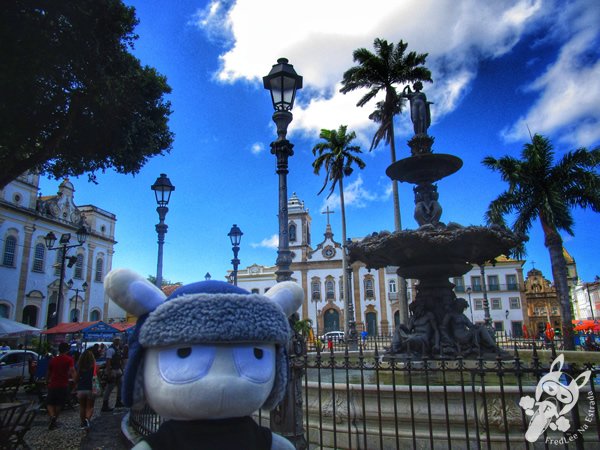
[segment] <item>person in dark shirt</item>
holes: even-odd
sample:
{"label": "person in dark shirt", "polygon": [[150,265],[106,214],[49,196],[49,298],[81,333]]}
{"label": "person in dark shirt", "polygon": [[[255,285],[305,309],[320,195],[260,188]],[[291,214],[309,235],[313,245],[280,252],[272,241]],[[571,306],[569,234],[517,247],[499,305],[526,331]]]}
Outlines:
{"label": "person in dark shirt", "polygon": [[92,389],[93,378],[96,373],[96,363],[92,349],[88,349],[80,356],[78,363],[77,372],[74,381],[76,385],[77,396],[79,403],[79,409],[82,429],[89,429],[90,425],[90,421],[93,414],[95,399]]}

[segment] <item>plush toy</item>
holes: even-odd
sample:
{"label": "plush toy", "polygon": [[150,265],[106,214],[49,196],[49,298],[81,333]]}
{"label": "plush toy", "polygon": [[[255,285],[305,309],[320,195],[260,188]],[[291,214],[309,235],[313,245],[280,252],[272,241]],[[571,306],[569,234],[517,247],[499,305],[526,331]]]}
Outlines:
{"label": "plush toy", "polygon": [[294,449],[293,444],[258,424],[249,416],[260,408],[272,409],[283,399],[287,382],[287,344],[291,333],[287,318],[302,304],[303,292],[300,286],[292,282],[278,283],[264,295],[252,294],[236,286],[221,281],[204,281],[180,287],[167,298],[160,290],[141,276],[129,270],[119,269],[109,273],[105,280],[105,289],[110,298],[139,319],[130,343],[130,352],[123,385],[123,400],[127,406],[148,403],[165,421],[156,432],[137,444],[134,449],[245,449]]}

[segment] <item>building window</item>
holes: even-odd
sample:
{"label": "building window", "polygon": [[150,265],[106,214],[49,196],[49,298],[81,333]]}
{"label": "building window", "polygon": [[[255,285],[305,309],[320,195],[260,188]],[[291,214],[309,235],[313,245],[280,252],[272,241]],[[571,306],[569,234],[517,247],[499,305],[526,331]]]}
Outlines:
{"label": "building window", "polygon": [[481,278],[478,276],[472,276],[471,279],[471,283],[472,291],[476,292],[480,292],[482,291]]}
{"label": "building window", "polygon": [[374,290],[373,279],[371,278],[365,278],[364,283],[365,294],[365,298],[370,299],[374,299],[375,295],[374,294]]}
{"label": "building window", "polygon": [[314,301],[320,300],[321,296],[320,295],[320,281],[316,280],[311,283],[311,299]]}
{"label": "building window", "polygon": [[521,307],[520,298],[516,297],[510,297],[509,300],[510,309],[521,309]]}
{"label": "building window", "polygon": [[518,290],[517,278],[516,275],[506,275],[507,290],[511,290],[514,291]]}
{"label": "building window", "polygon": [[499,291],[500,289],[499,283],[499,279],[497,275],[488,275],[487,280],[488,286],[488,290],[491,291]]}
{"label": "building window", "polygon": [[0,304],[0,317],[8,318],[10,310],[8,305],[6,304]]}
{"label": "building window", "polygon": [[83,277],[83,265],[84,257],[81,253],[77,255],[77,257],[74,270],[74,278],[78,279],[82,279]]}
{"label": "building window", "polygon": [[39,243],[35,246],[34,253],[34,259],[33,264],[32,271],[37,272],[44,272],[45,252],[46,254],[45,244]]}
{"label": "building window", "polygon": [[477,310],[483,310],[483,299],[474,299],[474,309]]}
{"label": "building window", "polygon": [[491,301],[491,309],[496,310],[502,309],[502,302],[500,298],[492,298]]}
{"label": "building window", "polygon": [[252,294],[259,294],[260,292],[258,288],[253,288],[251,291]]}
{"label": "building window", "polygon": [[93,310],[90,315],[90,321],[96,321],[100,320],[100,311],[98,310]]}
{"label": "building window", "polygon": [[295,224],[293,223],[289,225],[288,234],[289,232],[289,242],[295,242],[297,239],[297,229]]}
{"label": "building window", "polygon": [[65,248],[61,247],[56,250],[55,270],[55,276],[60,276],[61,271],[62,257]]}
{"label": "building window", "polygon": [[554,303],[551,307],[551,314],[555,316],[558,315],[559,315],[559,309],[557,305],[555,304]]}
{"label": "building window", "polygon": [[103,280],[103,259],[99,257],[96,261],[95,281],[98,282],[102,282]]}
{"label": "building window", "polygon": [[512,336],[515,338],[522,338],[523,336],[523,325],[522,321],[512,321],[511,324],[512,332]]}
{"label": "building window", "polygon": [[545,316],[546,314],[546,308],[543,306],[535,306],[534,309],[534,315],[537,316]]}
{"label": "building window", "polygon": [[17,240],[15,236],[7,236],[5,240],[4,250],[3,255],[3,265],[10,267],[15,267],[15,256],[16,250]]}
{"label": "building window", "polygon": [[388,292],[391,293],[396,293],[397,291],[397,286],[396,281],[395,279],[391,279],[389,280],[388,281]]}
{"label": "building window", "polygon": [[38,309],[36,306],[32,305],[27,305],[23,310],[23,314],[22,323],[35,327],[37,325]]}
{"label": "building window", "polygon": [[463,277],[454,277],[453,279],[453,283],[455,286],[455,292],[461,292],[459,293],[465,292],[464,280]]}
{"label": "building window", "polygon": [[494,321],[494,328],[496,332],[503,332],[504,330],[504,322],[502,321]]}
{"label": "building window", "polygon": [[334,300],[335,296],[334,281],[330,279],[329,279],[325,281],[326,299],[327,300]]}

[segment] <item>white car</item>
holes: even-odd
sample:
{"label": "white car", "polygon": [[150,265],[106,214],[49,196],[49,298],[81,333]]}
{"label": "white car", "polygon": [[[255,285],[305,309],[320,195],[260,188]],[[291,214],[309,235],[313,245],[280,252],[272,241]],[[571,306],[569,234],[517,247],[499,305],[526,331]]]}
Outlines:
{"label": "white car", "polygon": [[0,354],[0,380],[4,380],[21,376],[27,379],[30,375],[29,371],[31,364],[37,364],[38,358],[38,354],[29,350],[9,350]]}
{"label": "white car", "polygon": [[325,333],[321,338],[321,342],[325,343],[331,340],[335,343],[340,342],[344,342],[344,332],[342,331],[332,331]]}

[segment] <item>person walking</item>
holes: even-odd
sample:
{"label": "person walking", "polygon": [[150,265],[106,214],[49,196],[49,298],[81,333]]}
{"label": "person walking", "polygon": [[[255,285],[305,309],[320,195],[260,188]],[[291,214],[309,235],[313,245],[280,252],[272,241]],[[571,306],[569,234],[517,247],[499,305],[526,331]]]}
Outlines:
{"label": "person walking", "polygon": [[59,355],[50,360],[48,368],[48,381],[47,410],[50,418],[50,422],[48,428],[50,430],[57,428],[57,421],[63,406],[67,400],[69,393],[69,380],[75,378],[74,359],[66,353],[70,350],[70,345],[65,342],[59,343]]}
{"label": "person walking", "polygon": [[81,422],[81,428],[89,431],[90,423],[94,409],[95,397],[92,386],[94,374],[96,376],[96,363],[92,348],[84,351],[79,359],[76,374],[74,381],[76,386],[77,397],[79,402],[79,410]]}
{"label": "person walking", "polygon": [[116,337],[113,339],[113,343],[106,351],[106,359],[105,374],[107,382],[104,392],[103,399],[102,412],[109,412],[114,409],[109,407],[109,399],[113,389],[117,386],[117,397],[115,407],[123,407],[124,405],[121,401],[121,384],[123,372],[123,355],[120,342],[121,342],[120,337]]}

